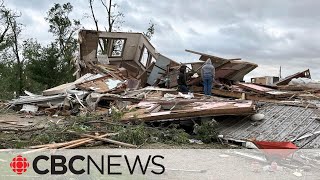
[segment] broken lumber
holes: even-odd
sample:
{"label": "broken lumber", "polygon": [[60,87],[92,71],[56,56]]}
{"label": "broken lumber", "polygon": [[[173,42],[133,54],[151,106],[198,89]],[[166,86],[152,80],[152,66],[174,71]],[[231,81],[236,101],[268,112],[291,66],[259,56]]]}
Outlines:
{"label": "broken lumber", "polygon": [[61,147],[70,145],[76,143],[89,139],[90,138],[82,138],[84,139],[80,139],[67,142],[61,143],[46,144],[42,145],[32,146],[28,147],[31,149],[43,148],[45,147],[53,149]]}
{"label": "broken lumber", "polygon": [[135,145],[122,142],[106,138],[103,138],[99,137],[86,134],[82,134],[80,135],[86,137],[91,138],[97,140],[106,142],[111,143],[122,146],[133,148],[137,148],[137,146]]}
{"label": "broken lumber", "polygon": [[[147,114],[141,113],[147,111],[144,109],[139,109],[135,111],[124,114],[122,121],[133,121],[137,120],[146,121],[158,121],[174,119],[181,119],[181,120],[189,118],[198,117],[218,116],[227,115],[242,115],[240,116],[252,114],[256,111],[252,101],[214,101],[204,102],[202,101],[190,102],[187,100],[179,102],[179,108],[175,108],[178,110],[172,111],[161,111],[154,113],[149,113]],[[174,102],[164,102],[168,104],[169,103],[176,103]],[[158,100],[157,103],[162,104]],[[174,106],[174,104],[170,107]]]}
{"label": "broken lumber", "polygon": [[[61,148],[59,149],[69,149],[73,148],[78,147],[87,143],[94,141],[94,139],[87,138],[87,139],[85,138],[83,139],[79,142],[68,145]],[[108,136],[110,134],[103,134],[105,135],[97,136],[101,138]]]}
{"label": "broken lumber", "polygon": [[[79,142],[68,145],[61,148],[59,149],[68,149],[81,146],[81,145],[94,141],[94,139],[90,138],[85,138],[80,141]],[[114,133],[110,134],[111,133],[109,133],[99,136],[92,136],[95,137],[102,138],[112,135],[114,135]]]}
{"label": "broken lumber", "polygon": [[307,78],[311,78],[310,72],[308,68],[307,70],[300,72],[297,73],[289,76],[281,80],[274,84],[278,85],[276,86],[283,85],[287,85],[292,79],[302,77]]}
{"label": "broken lumber", "polygon": [[0,128],[0,131],[6,131],[21,132],[27,132],[41,130],[45,128],[43,127],[38,127],[40,128],[25,129],[18,128],[20,129],[16,128]]}

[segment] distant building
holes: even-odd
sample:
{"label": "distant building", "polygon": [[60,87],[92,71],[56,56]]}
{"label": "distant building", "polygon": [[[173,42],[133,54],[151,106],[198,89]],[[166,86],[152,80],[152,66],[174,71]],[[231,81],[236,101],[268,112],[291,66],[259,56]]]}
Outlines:
{"label": "distant building", "polygon": [[266,85],[272,85],[277,82],[279,81],[279,77],[271,76],[266,76],[262,77],[259,77],[251,78],[251,83]]}

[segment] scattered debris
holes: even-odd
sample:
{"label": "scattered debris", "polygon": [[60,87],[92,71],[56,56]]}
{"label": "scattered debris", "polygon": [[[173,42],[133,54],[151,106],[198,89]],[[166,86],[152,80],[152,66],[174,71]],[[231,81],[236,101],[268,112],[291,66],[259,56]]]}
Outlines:
{"label": "scattered debris", "polygon": [[260,121],[264,119],[264,114],[256,113],[258,114],[255,114],[251,116],[251,120],[256,121]]}
{"label": "scattered debris", "polygon": [[[32,116],[44,115],[62,119],[53,129],[64,127],[59,133],[68,133],[67,138],[54,139],[50,133],[42,134],[48,144],[31,147],[41,149],[61,149],[74,148],[94,143],[98,141],[125,147],[135,148],[147,141],[168,141],[180,143],[204,143],[230,141],[246,143],[245,139],[255,138],[259,141],[272,141],[285,142],[293,138],[298,147],[307,142],[307,147],[320,147],[320,123],[317,115],[320,104],[320,81],[312,80],[309,70],[296,73],[283,79],[271,76],[252,78],[250,83],[245,83],[242,78],[259,65],[236,58],[229,59],[190,50],[186,51],[200,56],[199,61],[184,64],[187,68],[187,82],[189,93],[177,92],[177,77],[181,64],[159,53],[143,34],[139,33],[109,32],[86,30],[80,30],[79,35],[80,53],[75,62],[77,80],[45,90],[40,95],[25,91],[26,96],[21,96],[10,101],[6,104],[1,103],[1,107],[9,107]],[[215,96],[204,96],[203,92],[200,69],[207,59],[211,60],[215,67],[215,83],[212,92]],[[22,129],[22,125],[7,121],[0,124],[17,125],[13,127],[3,127],[2,131],[11,132],[38,130],[34,127]],[[62,121],[74,117],[100,117],[94,122],[75,122],[71,124]],[[107,40],[108,52],[103,52],[98,49],[98,43],[102,40]],[[198,140],[190,138],[183,128],[178,125],[190,123],[193,130],[188,133]],[[101,126],[105,127],[107,123],[118,124],[110,129],[99,131]],[[169,128],[161,128],[164,123],[177,126]],[[155,126],[151,133],[148,129],[150,125]],[[50,128],[52,125],[43,126],[41,130]],[[67,129],[66,124],[74,129]],[[76,140],[76,136],[84,138]]]}

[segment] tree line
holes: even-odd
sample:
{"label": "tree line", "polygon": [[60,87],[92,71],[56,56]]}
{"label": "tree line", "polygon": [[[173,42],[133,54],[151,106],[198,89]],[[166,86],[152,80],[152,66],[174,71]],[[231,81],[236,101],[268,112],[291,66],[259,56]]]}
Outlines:
{"label": "tree line", "polygon": [[[64,83],[75,81],[73,62],[78,50],[77,35],[78,31],[81,27],[81,21],[69,18],[74,8],[71,3],[60,4],[56,2],[48,11],[44,18],[49,26],[49,32],[55,39],[47,45],[42,45],[34,38],[22,39],[21,34],[23,31],[24,24],[18,23],[23,14],[15,10],[8,8],[3,1],[0,4],[0,99],[10,99],[23,94],[25,90],[38,93],[46,89],[54,87]],[[107,16],[107,27],[103,30],[110,32],[119,30],[123,23],[124,13],[119,11],[119,5],[110,0],[100,0],[99,4],[105,8]],[[94,13],[95,11],[93,7],[94,0],[88,0],[88,4],[91,12],[91,17],[96,28],[96,30],[100,30],[98,21]],[[150,40],[154,33],[155,25],[151,20],[149,26],[144,34]],[[98,44],[103,51],[109,43],[105,40]]]}

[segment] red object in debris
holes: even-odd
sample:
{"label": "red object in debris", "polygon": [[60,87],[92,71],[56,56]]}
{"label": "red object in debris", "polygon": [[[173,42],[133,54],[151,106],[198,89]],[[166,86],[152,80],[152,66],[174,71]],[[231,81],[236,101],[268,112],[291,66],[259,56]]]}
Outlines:
{"label": "red object in debris", "polygon": [[280,159],[285,158],[294,153],[298,148],[296,145],[291,142],[281,142],[263,141],[255,141],[255,140],[251,142],[254,143],[257,147],[258,148],[262,150],[260,151],[263,151],[265,155],[268,159],[275,159],[273,158]]}
{"label": "red object in debris", "polygon": [[291,142],[281,142],[265,141],[254,141],[256,140],[252,141],[259,149],[298,149],[298,147],[294,144]]}

